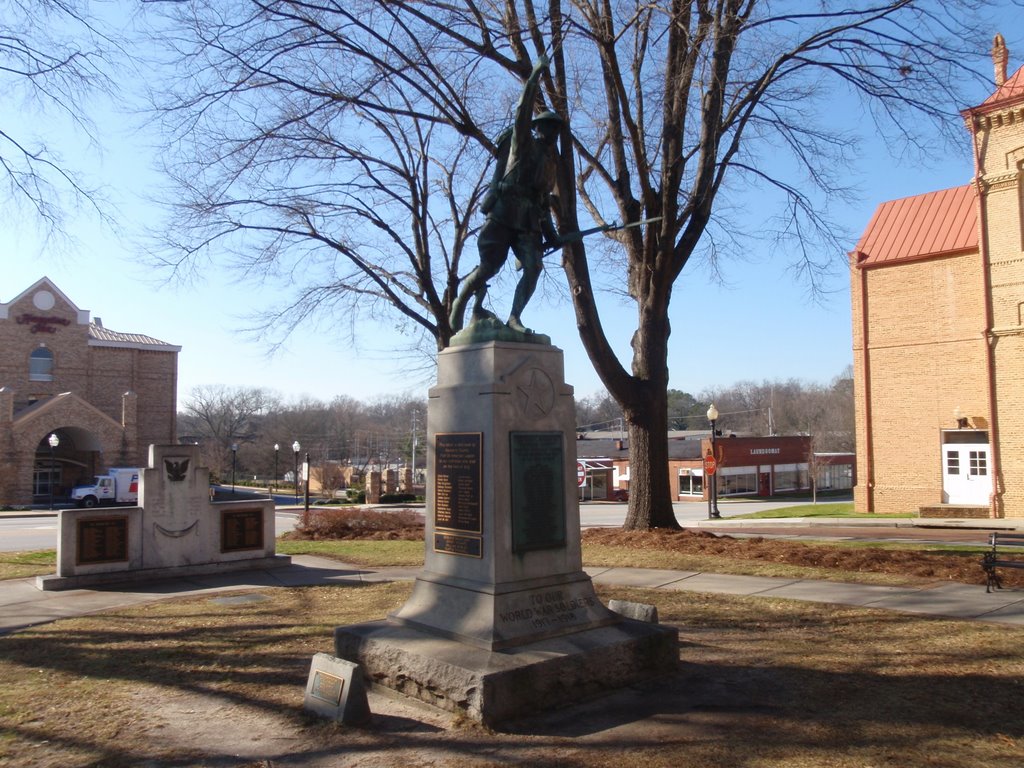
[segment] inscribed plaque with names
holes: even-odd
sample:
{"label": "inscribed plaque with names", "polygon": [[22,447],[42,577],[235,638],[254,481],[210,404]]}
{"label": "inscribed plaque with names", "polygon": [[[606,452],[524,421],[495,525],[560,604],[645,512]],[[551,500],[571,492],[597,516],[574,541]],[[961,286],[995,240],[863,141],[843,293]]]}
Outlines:
{"label": "inscribed plaque with names", "polygon": [[82,565],[128,561],[128,518],[125,514],[100,517],[78,519],[77,524],[77,564]]}
{"label": "inscribed plaque with names", "polygon": [[438,529],[478,534],[482,532],[482,433],[438,433],[435,438],[434,507],[433,505],[434,527]]}
{"label": "inscribed plaque with names", "polygon": [[512,511],[512,548],[514,552],[564,547],[566,543],[565,473],[564,458],[564,437],[562,432],[510,432],[510,447]]}
{"label": "inscribed plaque with names", "polygon": [[263,528],[263,513],[261,509],[249,510],[223,511],[221,515],[221,552],[261,549],[264,547]]}

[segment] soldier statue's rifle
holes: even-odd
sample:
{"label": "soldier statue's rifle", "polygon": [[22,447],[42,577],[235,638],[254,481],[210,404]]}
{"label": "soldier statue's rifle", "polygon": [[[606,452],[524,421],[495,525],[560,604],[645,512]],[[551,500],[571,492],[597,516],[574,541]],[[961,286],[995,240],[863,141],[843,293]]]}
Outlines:
{"label": "soldier statue's rifle", "polygon": [[574,232],[561,236],[558,243],[549,245],[545,248],[544,255],[546,256],[559,250],[566,244],[579,241],[591,235],[604,232],[617,231],[636,227],[655,222],[661,221],[662,217],[658,216],[620,225],[616,222],[579,231]]}

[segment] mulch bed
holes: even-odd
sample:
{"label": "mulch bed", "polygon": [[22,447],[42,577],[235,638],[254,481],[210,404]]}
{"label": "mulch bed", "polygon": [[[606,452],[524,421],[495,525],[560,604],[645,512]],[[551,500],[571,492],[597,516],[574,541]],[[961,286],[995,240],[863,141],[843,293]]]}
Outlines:
{"label": "mulch bed", "polygon": [[[795,541],[757,537],[737,538],[705,531],[660,529],[649,531],[627,531],[616,528],[600,528],[583,531],[583,542],[610,546],[660,550],[682,554],[719,556],[728,558],[851,571],[892,574],[972,584],[985,584],[985,574],[980,565],[981,557],[976,554],[963,554],[917,550],[895,550],[867,547],[846,547],[808,544]],[[1024,570],[1003,569],[998,572],[1006,587],[1024,587]]]}

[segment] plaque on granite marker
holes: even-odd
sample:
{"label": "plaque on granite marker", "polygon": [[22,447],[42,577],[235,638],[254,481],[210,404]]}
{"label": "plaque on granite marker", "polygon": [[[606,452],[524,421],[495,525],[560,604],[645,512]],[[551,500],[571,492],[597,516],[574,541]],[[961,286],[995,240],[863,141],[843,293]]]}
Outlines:
{"label": "plaque on granite marker", "polygon": [[480,536],[472,536],[435,532],[434,537],[434,551],[447,554],[461,555],[468,557],[482,558],[482,540]]}
{"label": "plaque on granite marker", "polygon": [[221,552],[262,549],[264,545],[263,530],[263,514],[260,509],[249,510],[223,511],[221,515]]}
{"label": "plaque on granite marker", "polygon": [[510,447],[512,511],[512,548],[514,552],[564,547],[566,543],[563,434],[559,432],[510,432]]}
{"label": "plaque on granite marker", "polygon": [[434,528],[476,534],[482,533],[482,433],[440,433],[435,436],[434,513]]}
{"label": "plaque on granite marker", "polygon": [[336,706],[340,704],[342,694],[344,687],[344,680],[338,676],[330,674],[321,670],[315,670],[313,674],[313,678],[310,688],[310,695]]}
{"label": "plaque on granite marker", "polygon": [[77,563],[82,565],[128,561],[128,517],[124,515],[83,518],[77,521]]}

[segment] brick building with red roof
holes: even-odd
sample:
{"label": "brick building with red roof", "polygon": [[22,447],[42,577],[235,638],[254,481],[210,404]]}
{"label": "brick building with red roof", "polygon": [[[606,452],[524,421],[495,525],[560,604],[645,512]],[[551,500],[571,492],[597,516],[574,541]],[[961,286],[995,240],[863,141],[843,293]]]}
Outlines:
{"label": "brick building with red roof", "polygon": [[857,446],[856,510],[883,513],[918,511],[923,515],[953,518],[1024,516],[1024,321],[1024,68],[1006,78],[1007,48],[998,34],[993,49],[996,91],[979,106],[961,111],[974,147],[975,177],[964,186],[882,203],[850,255]]}

